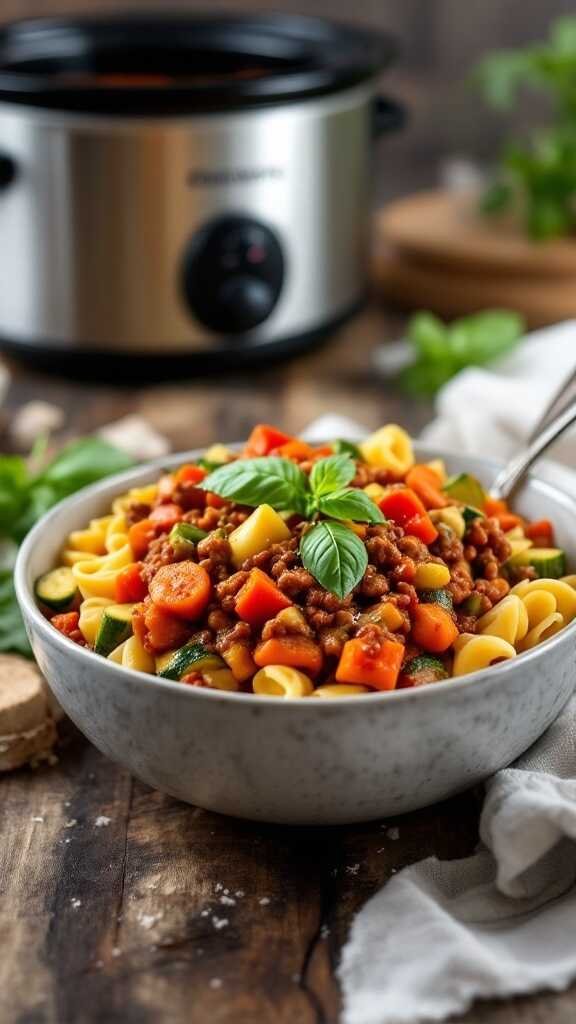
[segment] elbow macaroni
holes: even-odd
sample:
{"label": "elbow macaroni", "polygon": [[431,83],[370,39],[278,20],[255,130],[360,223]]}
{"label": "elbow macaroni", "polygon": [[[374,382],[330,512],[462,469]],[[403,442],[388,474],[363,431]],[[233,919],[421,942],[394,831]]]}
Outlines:
{"label": "elbow macaroni", "polygon": [[507,660],[515,657],[517,653],[514,646],[501,637],[484,634],[461,634],[455,643],[455,654],[452,673],[455,677],[465,675],[488,667],[496,661]]}

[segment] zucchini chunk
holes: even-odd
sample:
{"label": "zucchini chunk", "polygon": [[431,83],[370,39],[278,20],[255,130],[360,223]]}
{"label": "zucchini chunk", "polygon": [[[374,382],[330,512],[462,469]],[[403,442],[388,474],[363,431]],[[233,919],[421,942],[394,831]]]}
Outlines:
{"label": "zucchini chunk", "polygon": [[473,616],[478,616],[481,614],[482,604],[482,596],[478,593],[472,593],[463,603],[462,607],[466,614]]}
{"label": "zucchini chunk", "polygon": [[443,487],[443,491],[450,497],[461,502],[465,505],[474,509],[479,509],[483,508],[486,500],[486,494],[479,481],[471,475],[466,473],[462,473],[449,478]]}
{"label": "zucchini chunk", "polygon": [[208,536],[207,532],[191,524],[183,522],[176,523],[170,533],[168,538],[169,542],[176,552],[185,554],[188,556],[193,553],[198,542]]}
{"label": "zucchini chunk", "polygon": [[433,603],[437,604],[451,612],[453,609],[453,601],[451,593],[447,590],[443,588],[420,591],[418,595],[421,603]]}
{"label": "zucchini chunk", "polygon": [[157,674],[163,678],[179,681],[187,672],[194,670],[204,675],[205,672],[217,671],[228,668],[223,659],[218,655],[206,649],[203,644],[193,641],[176,650]]}
{"label": "zucchini chunk", "polygon": [[402,676],[414,686],[423,685],[448,678],[448,673],[442,662],[437,658],[431,655],[423,654],[410,659],[402,669]]}
{"label": "zucchini chunk", "polygon": [[465,505],[460,511],[464,519],[466,526],[475,519],[484,517],[484,512],[477,508],[470,505]]}
{"label": "zucchini chunk", "polygon": [[534,547],[514,555],[509,559],[508,564],[515,566],[531,566],[536,571],[538,578],[557,579],[566,574],[566,553],[560,548],[538,548]]}
{"label": "zucchini chunk", "polygon": [[332,442],[332,447],[335,454],[348,454],[353,458],[361,461],[362,457],[360,450],[356,444],[344,439],[338,439]]}
{"label": "zucchini chunk", "polygon": [[40,576],[35,585],[35,593],[38,600],[48,607],[57,611],[65,610],[73,601],[77,593],[77,588],[74,576],[70,567],[63,566],[50,571]]}
{"label": "zucchini chunk", "polygon": [[94,651],[106,657],[117,647],[132,635],[132,618],[133,604],[116,604],[105,607],[96,636]]}

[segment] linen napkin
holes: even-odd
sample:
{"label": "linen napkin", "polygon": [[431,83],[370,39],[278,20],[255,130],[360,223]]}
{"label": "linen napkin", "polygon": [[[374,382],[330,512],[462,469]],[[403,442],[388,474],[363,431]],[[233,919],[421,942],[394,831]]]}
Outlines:
{"label": "linen napkin", "polygon": [[[355,917],[338,970],[343,994],[343,1024],[410,1024],[441,1020],[466,1010],[476,998],[501,997],[568,987],[576,974],[576,704],[575,697],[542,738],[510,768],[500,771],[488,782],[480,824],[481,844],[473,857],[449,862],[430,857],[394,875]],[[469,369],[456,376],[438,396],[438,418],[422,433],[426,442],[461,452],[505,456],[517,449],[526,439],[556,389],[576,365],[576,320],[530,334],[522,346],[495,369]],[[360,427],[335,417],[322,417],[305,434],[310,440],[328,436],[359,437]],[[565,489],[576,495],[576,475],[569,469],[549,462],[538,470]],[[569,466],[576,466],[576,434],[572,432],[553,451]]]}

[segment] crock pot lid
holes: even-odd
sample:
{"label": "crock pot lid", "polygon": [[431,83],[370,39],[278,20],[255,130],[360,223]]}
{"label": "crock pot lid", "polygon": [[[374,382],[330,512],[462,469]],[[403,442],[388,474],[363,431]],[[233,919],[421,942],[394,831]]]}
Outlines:
{"label": "crock pot lid", "polygon": [[12,23],[0,30],[0,100],[50,108],[112,114],[161,114],[231,109],[297,99],[337,91],[375,76],[394,57],[395,47],[392,38],[373,29],[365,30],[317,18],[279,14],[267,15],[183,15],[172,12],[168,14],[137,14],[81,18],[43,18]]}

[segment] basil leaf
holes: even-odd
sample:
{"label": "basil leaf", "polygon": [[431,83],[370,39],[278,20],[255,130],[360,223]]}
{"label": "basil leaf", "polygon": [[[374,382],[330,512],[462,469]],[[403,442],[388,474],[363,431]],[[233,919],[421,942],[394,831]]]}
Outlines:
{"label": "basil leaf", "polygon": [[59,498],[69,495],[85,486],[102,478],[127,469],[134,465],[134,460],[123,451],[102,439],[95,437],[90,437],[68,444],[36,479],[36,483],[47,483],[57,490]]}
{"label": "basil leaf", "polygon": [[221,497],[232,499],[238,503],[254,507],[266,502],[279,511],[296,511],[302,513],[306,512],[307,478],[294,462],[280,457],[265,456],[259,458],[243,459],[224,465],[215,470],[198,485],[201,488],[215,493]]}
{"label": "basil leaf", "polygon": [[310,475],[310,487],[314,495],[318,499],[327,494],[347,486],[356,474],[356,468],[352,459],[349,454],[340,454],[324,458],[314,463]]}
{"label": "basil leaf", "polygon": [[11,569],[1,569],[0,574],[0,652],[15,652],[29,658],[33,657],[31,649],[16,597],[13,580],[13,575]]}
{"label": "basil leaf", "polygon": [[344,439],[338,439],[333,442],[332,446],[336,454],[348,454],[354,459],[362,460],[362,456],[359,447],[351,441]]}
{"label": "basil leaf", "polygon": [[356,534],[341,523],[327,521],[316,524],[303,535],[300,544],[300,555],[304,566],[324,588],[341,598],[346,597],[361,580],[368,564],[368,556],[364,544]]}
{"label": "basil leaf", "polygon": [[333,518],[365,523],[384,523],[384,517],[378,506],[362,490],[354,489],[342,489],[318,499],[318,507],[321,512]]}

